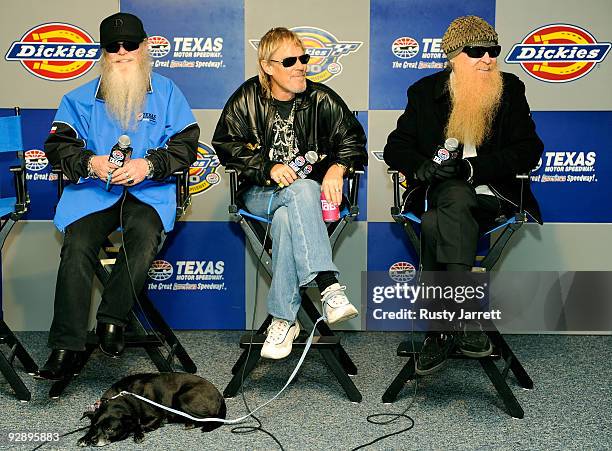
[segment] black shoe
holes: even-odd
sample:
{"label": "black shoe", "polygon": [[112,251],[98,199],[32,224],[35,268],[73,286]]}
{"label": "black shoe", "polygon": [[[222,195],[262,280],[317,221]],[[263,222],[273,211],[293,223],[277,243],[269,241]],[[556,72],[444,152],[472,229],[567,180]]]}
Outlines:
{"label": "black shoe", "polygon": [[455,346],[455,339],[452,333],[441,333],[428,333],[423,344],[423,346],[417,358],[415,372],[419,375],[428,375],[442,368],[448,356]]}
{"label": "black shoe", "polygon": [[103,353],[115,358],[119,357],[123,352],[125,347],[124,340],[124,330],[122,326],[106,323],[97,322],[96,332],[99,338],[99,346]]}
{"label": "black shoe", "polygon": [[492,354],[493,348],[492,344],[487,334],[482,331],[473,331],[466,330],[457,334],[457,341],[459,350],[466,356],[476,358],[486,357]]}
{"label": "black shoe", "polygon": [[54,349],[44,365],[34,377],[41,379],[54,380],[62,380],[73,373],[78,353],[76,351],[61,349]]}

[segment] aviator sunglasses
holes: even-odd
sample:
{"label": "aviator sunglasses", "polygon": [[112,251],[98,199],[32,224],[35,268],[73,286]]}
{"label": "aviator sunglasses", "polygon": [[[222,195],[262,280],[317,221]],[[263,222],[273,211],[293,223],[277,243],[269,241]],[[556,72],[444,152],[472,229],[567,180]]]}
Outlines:
{"label": "aviator sunglasses", "polygon": [[140,42],[128,41],[120,41],[114,42],[109,44],[104,47],[108,53],[117,53],[122,46],[128,52],[138,49]]}
{"label": "aviator sunglasses", "polygon": [[281,63],[283,67],[287,68],[291,67],[295,65],[298,59],[303,64],[307,64],[310,58],[310,54],[304,54],[297,57],[295,56],[287,57],[281,60],[276,60],[270,59],[269,61]]}
{"label": "aviator sunglasses", "polygon": [[495,45],[490,47],[478,46],[465,46],[462,51],[467,54],[471,58],[482,58],[487,52],[492,59],[498,57],[501,51],[501,45]]}

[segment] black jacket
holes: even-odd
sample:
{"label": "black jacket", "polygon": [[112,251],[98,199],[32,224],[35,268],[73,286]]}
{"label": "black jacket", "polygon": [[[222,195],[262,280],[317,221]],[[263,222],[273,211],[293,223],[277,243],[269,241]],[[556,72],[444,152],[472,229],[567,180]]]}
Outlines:
{"label": "black jacket", "polygon": [[[253,77],[241,85],[228,101],[217,124],[212,143],[222,164],[227,167],[237,169],[240,173],[240,192],[254,184],[263,186],[271,185],[270,169],[279,162],[270,161],[269,153],[273,140],[273,124],[276,108],[271,99],[264,98],[258,77]],[[313,170],[309,177],[321,182],[329,166],[334,163],[341,163],[349,168],[349,172],[363,168],[367,163],[366,138],[363,128],[341,98],[330,87],[307,80],[307,87],[304,92],[296,95],[294,130],[298,147],[302,155],[311,150],[327,157],[313,165]]]}
{"label": "black jacket", "polygon": [[[477,150],[477,156],[468,158],[473,168],[473,186],[487,184],[494,193],[516,205],[520,199],[521,182],[515,178],[516,174],[528,173],[536,166],[543,151],[543,144],[537,135],[525,94],[524,84],[513,74],[503,73],[503,90],[501,104],[493,124],[491,134]],[[408,88],[408,103],[405,111],[398,120],[396,129],[389,135],[384,151],[384,159],[389,166],[402,172],[410,183],[415,181],[414,172],[424,160],[432,158],[436,147],[444,143],[444,131],[450,112],[450,95],[447,88],[450,71],[444,70],[420,80]],[[539,207],[527,181],[523,199],[523,207],[534,220],[542,223]]]}

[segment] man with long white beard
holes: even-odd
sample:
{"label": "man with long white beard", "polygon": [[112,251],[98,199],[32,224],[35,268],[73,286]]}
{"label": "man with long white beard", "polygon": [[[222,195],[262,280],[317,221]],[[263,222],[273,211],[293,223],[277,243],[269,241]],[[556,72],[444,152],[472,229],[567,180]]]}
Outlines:
{"label": "man with long white beard", "polygon": [[[448,69],[419,80],[408,89],[408,105],[398,120],[396,129],[390,134],[384,152],[384,158],[389,166],[402,172],[413,189],[408,189],[404,206],[421,216],[421,271],[470,272],[475,259],[479,235],[503,215],[512,215],[517,209],[521,196],[521,185],[515,175],[528,172],[535,167],[543,150],[543,144],[537,136],[525,95],[524,85],[515,75],[498,71],[497,60],[501,50],[495,29],[479,16],[465,16],[454,19],[443,36],[442,47],[449,61]],[[484,332],[455,324],[454,332],[429,332],[417,361],[416,372],[421,375],[429,374],[439,369],[455,346],[464,354],[471,357],[482,357],[492,354],[492,345]],[[440,161],[432,160],[437,150],[449,138],[455,138],[459,144],[460,156]],[[522,193],[524,209],[531,218],[541,223],[539,207],[528,185]],[[449,274],[453,280],[459,279]]]}
{"label": "man with long white beard", "polygon": [[[52,351],[47,361],[39,373],[39,377],[53,380],[62,379],[71,371],[79,352],[85,350],[92,284],[99,248],[110,232],[122,227],[124,245],[102,295],[102,300],[97,313],[97,328],[101,351],[113,357],[121,355],[124,347],[123,330],[136,293],[143,289],[147,272],[158,250],[164,233],[173,229],[176,209],[175,185],[168,178],[174,171],[188,168],[196,159],[199,128],[184,96],[171,80],[151,72],[146,32],[139,18],[128,13],[116,13],[100,23],[101,76],[64,96],[45,144],[45,151],[51,164],[60,167],[72,183],[66,187],[58,204],[54,221],[64,237],[56,286],[54,312],[48,343]],[[121,135],[128,135],[132,150],[121,167],[108,158]]]}

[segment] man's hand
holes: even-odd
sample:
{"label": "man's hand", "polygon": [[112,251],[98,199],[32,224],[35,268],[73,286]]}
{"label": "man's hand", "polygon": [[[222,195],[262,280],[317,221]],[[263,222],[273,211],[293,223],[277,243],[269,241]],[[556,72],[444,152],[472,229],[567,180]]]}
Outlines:
{"label": "man's hand", "polygon": [[275,182],[283,187],[288,186],[294,182],[298,177],[294,170],[286,164],[279,164],[274,165],[270,171],[270,178]]}
{"label": "man's hand", "polygon": [[433,160],[425,160],[418,168],[415,173],[415,178],[420,181],[424,183],[430,184],[434,180],[436,171],[438,166]]}
{"label": "man's hand", "polygon": [[332,164],[327,171],[322,183],[321,189],[324,193],[327,201],[339,206],[341,204],[342,200],[343,178],[345,170],[343,167],[336,164]]}
{"label": "man's hand", "polygon": [[95,156],[91,157],[90,161],[91,167],[97,177],[106,182],[109,172],[111,174],[119,167],[108,160],[108,155],[102,155],[100,156]]}
{"label": "man's hand", "polygon": [[443,161],[436,169],[435,173],[435,177],[437,180],[462,179],[467,180],[470,175],[470,169],[469,164],[466,160],[459,158]]}
{"label": "man's hand", "polygon": [[113,184],[129,186],[133,186],[143,181],[147,176],[149,169],[147,161],[143,158],[139,158],[137,159],[127,159],[123,166],[114,171],[111,182]]}

